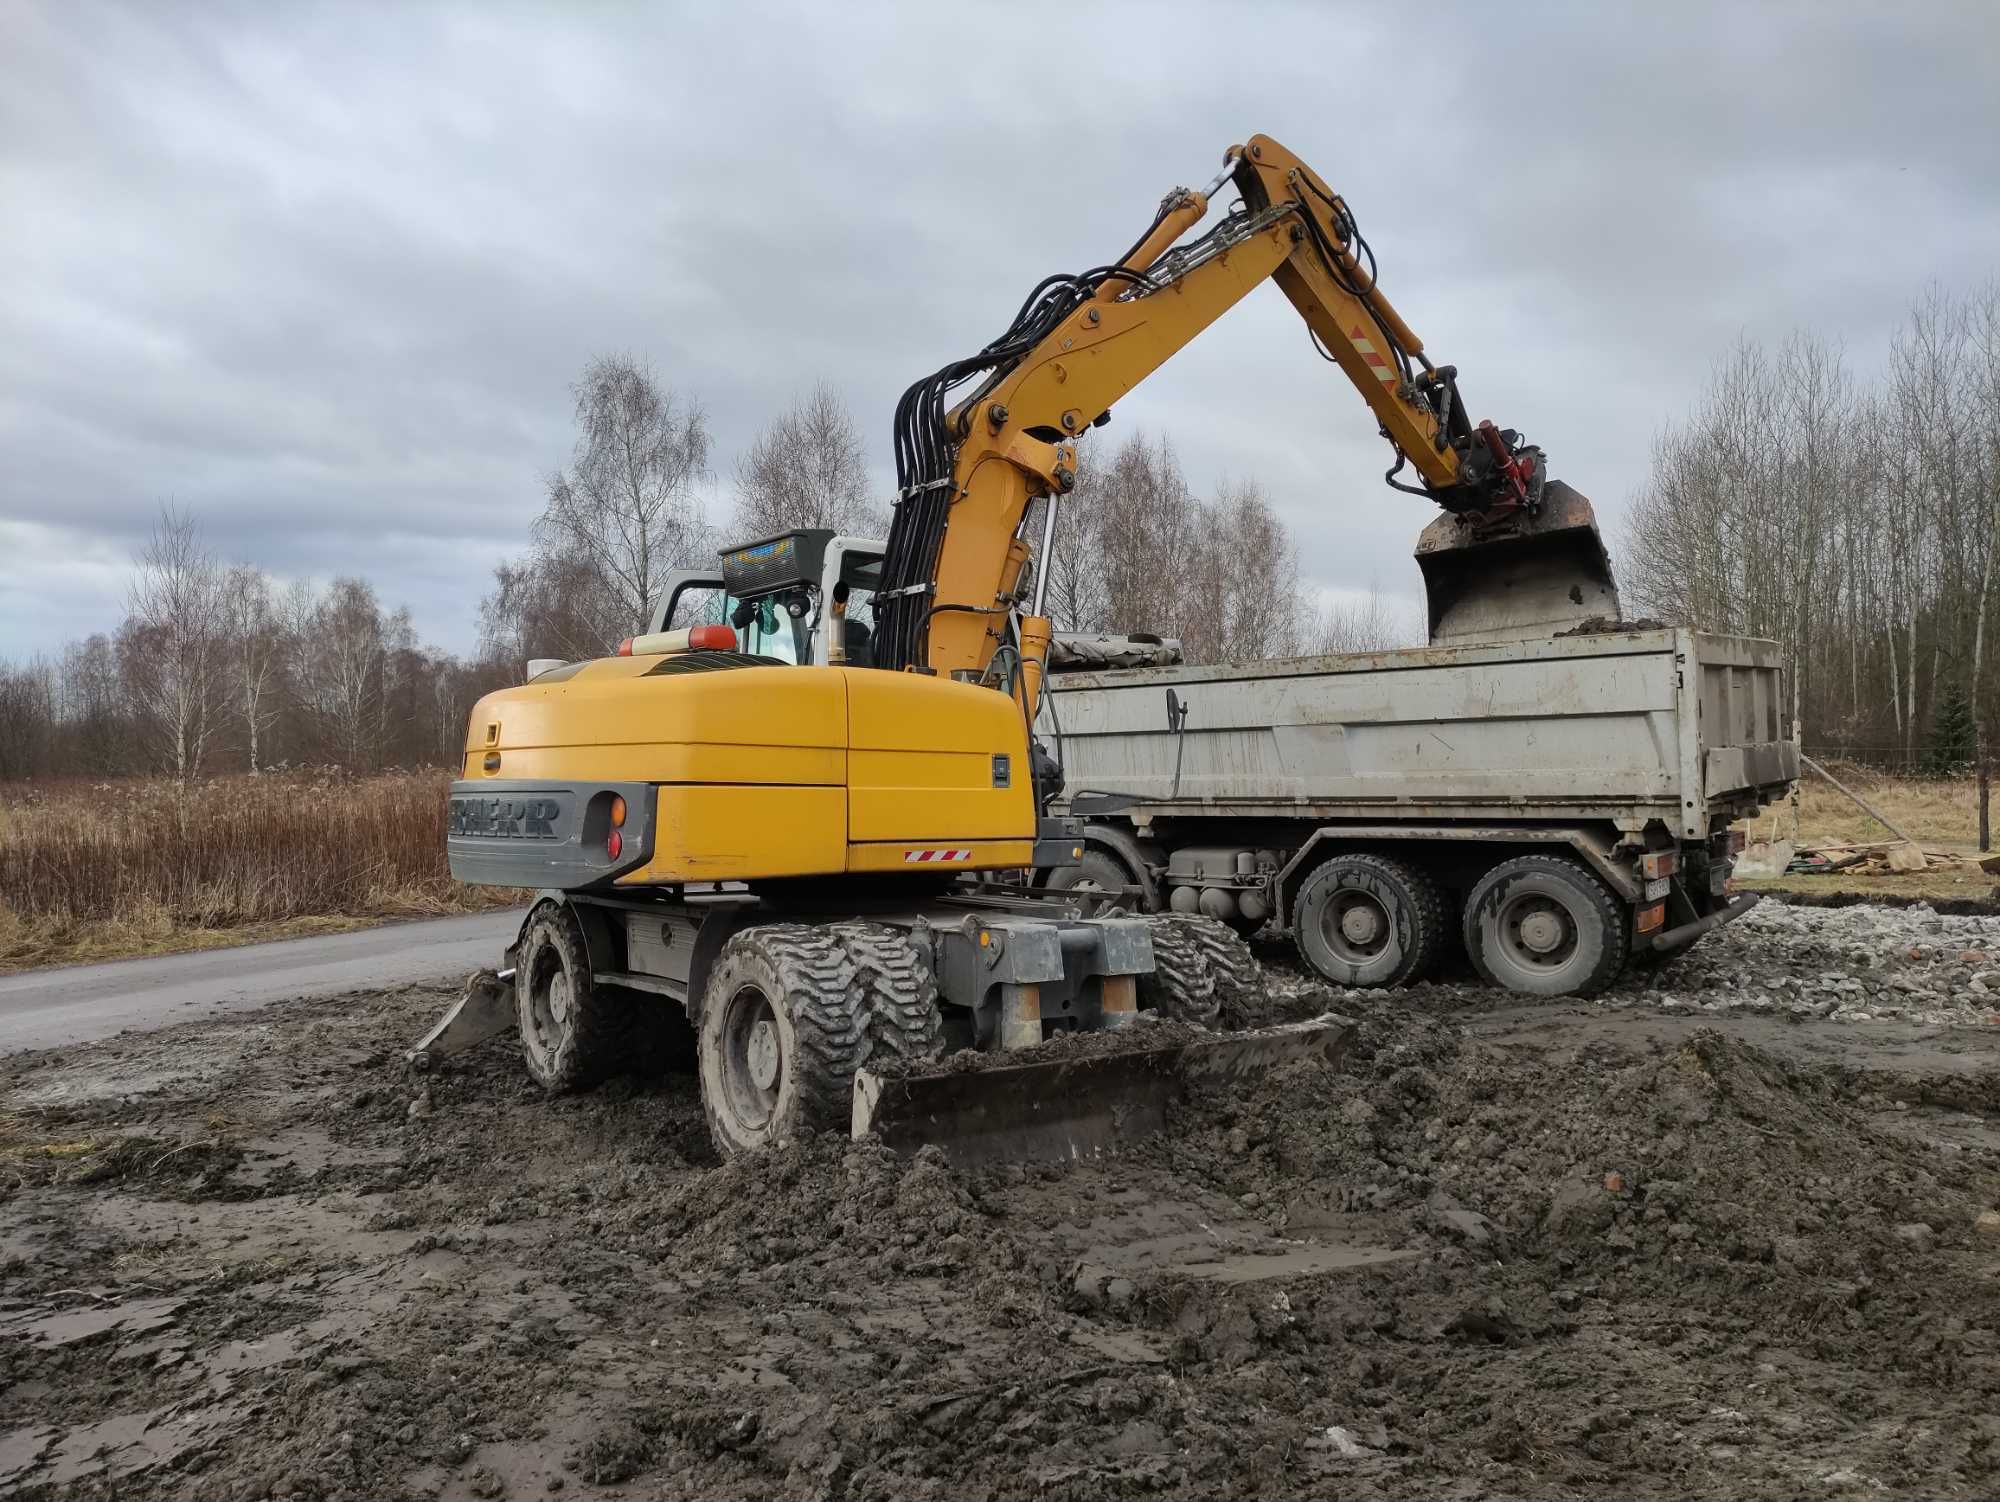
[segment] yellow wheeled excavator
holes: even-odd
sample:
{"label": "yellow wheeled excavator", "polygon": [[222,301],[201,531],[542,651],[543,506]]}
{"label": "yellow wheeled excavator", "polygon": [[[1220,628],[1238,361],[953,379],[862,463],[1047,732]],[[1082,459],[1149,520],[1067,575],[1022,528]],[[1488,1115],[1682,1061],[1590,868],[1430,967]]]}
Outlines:
{"label": "yellow wheeled excavator", "polygon": [[[846,578],[825,533],[797,532],[724,551],[719,622],[647,632],[608,658],[553,666],[478,703],[470,719],[463,777],[450,791],[449,857],[459,880],[538,892],[503,970],[483,973],[412,1056],[419,1064],[513,1026],[537,1081],[563,1090],[691,1046],[712,1133],[723,1152],[750,1151],[810,1129],[874,1132],[901,1148],[935,1141],[960,1156],[1089,1154],[1158,1122],[1177,1080],[1256,1069],[1303,1050],[1338,1051],[1344,1030],[1336,1020],[1235,1035],[1152,1029],[1160,1043],[966,1070],[937,1065],[949,1049],[1032,1049],[1058,1033],[1145,1026],[1148,1014],[1204,1025],[1255,1010],[1261,978],[1242,938],[1212,918],[1134,915],[1078,892],[1031,891],[1004,876],[1075,858],[1074,830],[1044,816],[1062,775],[1031,734],[1051,634],[1025,533],[1032,503],[1046,496],[1044,551],[1057,499],[1075,486],[1078,435],[1256,286],[1272,279],[1304,319],[1315,347],[1357,386],[1395,452],[1388,482],[1444,508],[1421,547],[1438,634],[1531,624],[1555,574],[1565,603],[1616,600],[1586,502],[1545,478],[1541,453],[1510,430],[1468,420],[1451,366],[1438,366],[1376,285],[1373,258],[1345,202],[1285,148],[1261,135],[1233,149],[1208,189],[1168,194],[1144,235],[1115,263],[1036,284],[1002,336],[909,387],[894,417],[898,489],[886,548]],[[851,588],[872,591],[872,631],[846,628]],[[1195,236],[1225,184],[1237,201]]]}

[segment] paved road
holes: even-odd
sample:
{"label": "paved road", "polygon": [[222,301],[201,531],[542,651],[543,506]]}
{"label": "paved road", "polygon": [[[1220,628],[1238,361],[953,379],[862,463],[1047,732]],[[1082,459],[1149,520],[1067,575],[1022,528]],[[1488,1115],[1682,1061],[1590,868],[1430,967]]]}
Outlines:
{"label": "paved road", "polygon": [[53,969],[0,977],[0,1054],[90,1041],[129,1029],[144,1029],[292,999],[421,982],[459,980],[474,969],[494,964],[520,924],[520,913],[505,910],[342,933],[177,955]]}

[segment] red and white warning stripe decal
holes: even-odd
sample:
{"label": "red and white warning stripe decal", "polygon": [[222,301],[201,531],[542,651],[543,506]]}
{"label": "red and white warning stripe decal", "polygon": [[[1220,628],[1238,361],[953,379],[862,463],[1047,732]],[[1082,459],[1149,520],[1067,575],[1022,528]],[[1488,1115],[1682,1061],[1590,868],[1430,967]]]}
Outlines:
{"label": "red and white warning stripe decal", "polygon": [[1358,323],[1350,332],[1350,340],[1372,368],[1379,379],[1388,384],[1394,384],[1398,378],[1397,369],[1375,346]]}
{"label": "red and white warning stripe decal", "polygon": [[962,861],[972,859],[973,852],[969,849],[913,849],[905,851],[904,863],[924,863]]}

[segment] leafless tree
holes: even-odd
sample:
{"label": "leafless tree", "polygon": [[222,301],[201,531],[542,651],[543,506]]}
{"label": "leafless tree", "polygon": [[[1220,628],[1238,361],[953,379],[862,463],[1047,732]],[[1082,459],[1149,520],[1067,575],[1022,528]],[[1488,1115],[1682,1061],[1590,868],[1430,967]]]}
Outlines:
{"label": "leafless tree", "polygon": [[826,528],[857,535],[883,535],[888,524],[884,512],[869,501],[865,448],[852,414],[832,384],[822,381],[804,398],[772,421],[737,463],[733,538],[748,541],[799,528]]}
{"label": "leafless tree", "polygon": [[594,587],[577,608],[591,620],[599,649],[643,626],[668,573],[695,560],[709,548],[709,534],[696,486],[708,474],[710,436],[700,403],[661,385],[651,369],[628,356],[602,356],[591,362],[574,388],[578,433],[569,468],[550,477],[546,510],[536,526],[537,564],[560,562],[563,570],[587,569]]}
{"label": "leafless tree", "polygon": [[191,513],[166,504],[137,565],[128,593],[128,624],[122,639],[127,678],[162,761],[183,784],[198,775],[214,724],[221,600],[219,572]]}
{"label": "leafless tree", "polygon": [[286,650],[268,577],[257,567],[243,563],[230,569],[224,583],[221,619],[230,684],[229,697],[242,738],[249,772],[259,772],[261,743],[279,716],[278,686]]}

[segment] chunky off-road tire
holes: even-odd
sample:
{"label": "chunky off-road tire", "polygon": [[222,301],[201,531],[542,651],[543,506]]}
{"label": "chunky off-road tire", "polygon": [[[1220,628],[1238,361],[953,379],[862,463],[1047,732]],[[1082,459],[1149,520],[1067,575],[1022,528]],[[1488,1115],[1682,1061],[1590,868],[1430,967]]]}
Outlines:
{"label": "chunky off-road tire", "polygon": [[1245,938],[1229,924],[1206,916],[1164,915],[1152,921],[1156,924],[1172,924],[1190,937],[1201,952],[1209,970],[1220,1021],[1225,1026],[1238,1028],[1252,1025],[1266,1010],[1267,998],[1263,973]]}
{"label": "chunky off-road tire", "polygon": [[1629,944],[1626,906],[1602,880],[1579,862],[1562,856],[1532,853],[1501,862],[1479,879],[1468,895],[1464,916],[1465,945],[1475,970],[1486,982],[1518,993],[1537,996],[1592,996],[1611,984],[1625,965]]}
{"label": "chunky off-road tire", "polygon": [[[1047,889],[1057,891],[1078,889],[1117,892],[1121,889],[1139,885],[1135,877],[1118,858],[1102,850],[1087,848],[1077,864],[1055,868],[1046,881]],[[1136,905],[1138,899],[1130,899]]]}
{"label": "chunky off-road tire", "polygon": [[1373,854],[1342,852],[1331,855],[1306,876],[1292,904],[1294,942],[1306,963],[1317,973],[1337,985],[1370,988],[1406,985],[1427,978],[1437,970],[1447,931],[1446,904],[1429,874],[1408,862]]}
{"label": "chunky off-road tire", "polygon": [[943,1022],[934,975],[918,954],[905,931],[889,925],[859,921],[834,924],[829,931],[837,938],[854,967],[856,986],[861,990],[867,1010],[871,1057],[928,1062],[944,1053]]}
{"label": "chunky off-road tire", "polygon": [[1165,1018],[1212,1028],[1219,1020],[1222,1004],[1206,951],[1184,918],[1173,915],[1153,915],[1146,919],[1153,952],[1154,970],[1137,978],[1138,1005],[1143,1009],[1156,1011]]}
{"label": "chunky off-road tire", "polygon": [[516,949],[515,1006],[517,1029],[529,1075],[546,1090],[559,1094],[586,1089],[632,1067],[634,1035],[643,1031],[648,1012],[635,1004],[629,992],[594,985],[584,937],[573,910],[551,901],[530,914]]}
{"label": "chunky off-road tire", "polygon": [[726,1156],[757,1151],[818,1131],[848,1131],[852,1117],[852,1080],[871,1053],[870,1010],[846,946],[827,926],[770,924],[743,929],[725,943],[704,989],[697,1030],[698,1069],[705,1113],[718,1150]]}

